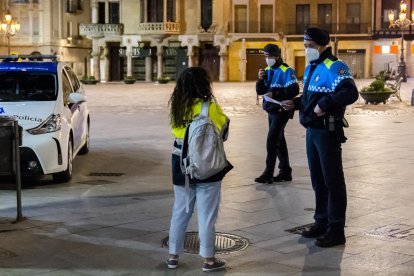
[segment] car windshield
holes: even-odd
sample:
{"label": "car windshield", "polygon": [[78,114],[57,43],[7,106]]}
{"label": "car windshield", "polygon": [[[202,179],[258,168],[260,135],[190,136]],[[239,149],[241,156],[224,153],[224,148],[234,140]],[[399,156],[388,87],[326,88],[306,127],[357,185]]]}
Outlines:
{"label": "car windshield", "polygon": [[56,89],[56,76],[50,73],[21,71],[17,72],[12,72],[0,72],[0,102],[29,101],[51,101],[56,100],[57,96]]}

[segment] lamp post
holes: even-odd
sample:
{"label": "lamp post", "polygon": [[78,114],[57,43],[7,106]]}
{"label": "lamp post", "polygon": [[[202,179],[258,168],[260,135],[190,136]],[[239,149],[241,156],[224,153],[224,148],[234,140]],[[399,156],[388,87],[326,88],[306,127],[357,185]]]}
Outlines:
{"label": "lamp post", "polygon": [[9,11],[4,16],[3,22],[1,24],[1,29],[0,27],[1,33],[2,33],[6,35],[7,39],[8,51],[9,56],[10,54],[10,38],[11,36],[15,36],[16,34],[20,29],[20,23],[12,18],[12,16]]}
{"label": "lamp post", "polygon": [[401,50],[400,61],[398,65],[398,72],[401,77],[403,82],[407,82],[406,75],[406,65],[404,59],[404,30],[410,26],[414,24],[413,22],[414,20],[414,10],[412,10],[411,16],[411,20],[410,20],[406,18],[407,14],[406,9],[407,9],[407,5],[404,0],[400,1],[400,10],[399,15],[397,20],[394,20],[394,15],[393,11],[388,12],[388,16],[390,23],[389,28],[393,28],[397,27],[401,29],[402,34],[401,41]]}

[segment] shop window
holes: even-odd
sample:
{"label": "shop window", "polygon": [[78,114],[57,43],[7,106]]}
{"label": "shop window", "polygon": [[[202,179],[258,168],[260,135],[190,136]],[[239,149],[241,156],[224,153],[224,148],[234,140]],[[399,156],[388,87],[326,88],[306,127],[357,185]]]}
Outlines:
{"label": "shop window", "polygon": [[247,33],[247,11],[248,13],[247,5],[235,5],[234,8],[234,21],[235,19],[234,26],[234,32],[237,33]]}
{"label": "shop window", "polygon": [[167,21],[170,22],[176,22],[176,11],[175,0],[167,0]]}
{"label": "shop window", "polygon": [[109,2],[109,23],[112,24],[119,24],[120,22],[120,15],[119,2]]}
{"label": "shop window", "polygon": [[330,4],[319,4],[318,7],[318,27],[324,29],[330,33],[331,33],[332,17],[332,5]]}
{"label": "shop window", "polygon": [[347,4],[347,10],[346,8],[347,13],[346,16],[346,29],[347,33],[360,33],[360,25],[361,9],[361,5],[358,3],[353,3],[351,4]]}
{"label": "shop window", "polygon": [[211,27],[212,23],[212,0],[201,0],[201,26],[204,30],[208,30]]}
{"label": "shop window", "polygon": [[263,33],[273,33],[273,5],[261,5],[260,8],[260,32]]}
{"label": "shop window", "polygon": [[77,4],[78,4],[77,0],[66,0],[66,12],[69,13],[76,13],[78,9]]}
{"label": "shop window", "polygon": [[163,14],[164,4],[164,0],[148,0],[147,3],[147,16],[148,22],[163,22]]}
{"label": "shop window", "polygon": [[301,5],[296,5],[296,34],[303,34],[306,29],[310,27],[310,5],[308,4],[299,4]]}

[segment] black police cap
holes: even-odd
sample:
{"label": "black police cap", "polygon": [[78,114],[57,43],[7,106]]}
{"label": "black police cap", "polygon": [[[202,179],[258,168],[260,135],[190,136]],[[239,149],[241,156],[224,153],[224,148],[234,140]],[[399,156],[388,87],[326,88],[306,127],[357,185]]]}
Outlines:
{"label": "black police cap", "polygon": [[312,27],[305,30],[304,39],[305,40],[313,41],[317,44],[321,46],[326,46],[328,43],[329,45],[330,38],[329,33],[325,30],[319,28],[313,27]]}
{"label": "black police cap", "polygon": [[265,54],[273,56],[278,57],[280,56],[281,52],[280,48],[277,45],[273,44],[267,44],[264,48],[263,50]]}

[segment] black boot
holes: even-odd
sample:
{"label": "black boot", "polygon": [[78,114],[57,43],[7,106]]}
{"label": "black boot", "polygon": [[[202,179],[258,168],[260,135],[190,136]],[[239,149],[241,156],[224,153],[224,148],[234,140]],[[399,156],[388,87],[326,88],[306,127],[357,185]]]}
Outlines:
{"label": "black boot", "polygon": [[315,241],[315,245],[319,247],[331,247],[344,244],[346,243],[346,239],[344,233],[345,232],[338,231],[340,232],[328,231],[326,234],[319,238]]}
{"label": "black boot", "polygon": [[272,179],[274,180],[272,181],[277,182],[281,182],[290,181],[292,180],[292,176],[291,173],[280,173]]}
{"label": "black boot", "polygon": [[273,176],[269,176],[265,174],[262,174],[262,175],[254,179],[255,182],[259,183],[272,184],[273,182]]}
{"label": "black boot", "polygon": [[302,236],[306,238],[316,238],[321,236],[325,234],[327,230],[327,226],[324,225],[319,223],[316,223],[306,230],[302,231]]}

